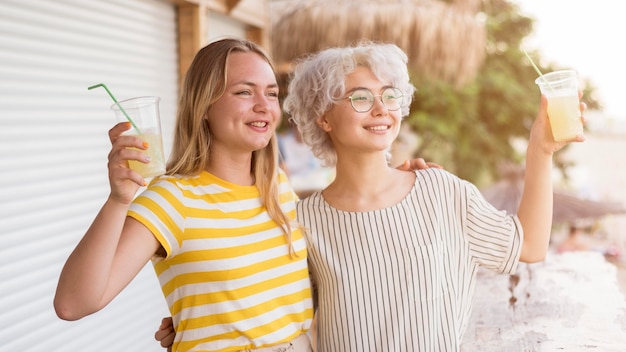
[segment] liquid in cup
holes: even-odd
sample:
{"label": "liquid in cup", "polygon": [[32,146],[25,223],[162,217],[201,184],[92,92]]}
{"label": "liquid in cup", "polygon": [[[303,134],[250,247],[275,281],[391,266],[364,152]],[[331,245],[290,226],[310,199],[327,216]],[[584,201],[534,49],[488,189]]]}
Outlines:
{"label": "liquid in cup", "polygon": [[572,70],[562,70],[545,74],[536,79],[535,82],[539,87],[542,94],[546,95],[548,102],[547,111],[553,135],[555,141],[563,141],[570,140],[583,133],[583,125],[581,120],[580,103],[578,97],[578,85],[576,72]]}
{"label": "liquid in cup", "polygon": [[[144,141],[148,143],[148,150],[143,150],[132,148],[147,154],[150,158],[150,162],[146,164],[138,161],[129,160],[129,167],[139,173],[145,178],[161,175],[165,173],[165,162],[162,138],[159,109],[159,105],[160,98],[153,96],[147,96],[128,99],[119,102],[123,109],[132,120],[134,126],[130,129],[124,132],[123,135],[136,135]],[[128,121],[127,117],[117,104],[113,104],[111,108],[115,113],[118,121],[123,122]]]}

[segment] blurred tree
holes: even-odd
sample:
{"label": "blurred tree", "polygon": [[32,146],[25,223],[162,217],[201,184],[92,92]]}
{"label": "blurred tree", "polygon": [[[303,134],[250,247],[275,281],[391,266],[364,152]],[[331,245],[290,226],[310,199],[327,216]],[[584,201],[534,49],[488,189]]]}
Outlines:
{"label": "blurred tree", "polygon": [[[460,88],[442,82],[422,80],[418,77],[411,77],[418,89],[411,108],[412,113],[406,121],[420,138],[420,145],[415,154],[426,159],[444,165],[446,169],[480,186],[497,179],[499,166],[504,162],[520,163],[524,158],[515,148],[520,139],[526,141],[537,111],[540,93],[534,82],[537,75],[521,49],[522,40],[532,32],[533,20],[520,14],[518,6],[506,0],[483,0],[483,8],[487,29],[486,60],[474,81]],[[584,82],[584,99],[589,109],[600,109],[599,103],[593,98],[593,86],[588,82]],[[542,61],[537,51],[530,54],[543,72],[565,68]],[[566,171],[567,165],[555,159],[556,165]]]}

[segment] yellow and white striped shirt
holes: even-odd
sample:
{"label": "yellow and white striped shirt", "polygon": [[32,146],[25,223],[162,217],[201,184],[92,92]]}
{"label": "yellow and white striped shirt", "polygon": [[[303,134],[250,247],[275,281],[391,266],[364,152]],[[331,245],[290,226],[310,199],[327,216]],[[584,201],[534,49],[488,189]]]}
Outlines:
{"label": "yellow and white striped shirt", "polygon": [[[149,228],[167,252],[167,257],[153,259],[153,264],[174,321],[176,334],[173,351],[236,351],[273,345],[291,340],[309,329],[313,314],[305,241],[299,229],[292,229],[292,238],[297,257],[290,257],[287,242],[281,229],[269,216],[261,201],[257,187],[235,185],[206,172],[194,177],[163,176],[155,180],[131,205],[129,215]],[[281,208],[294,221],[296,197],[282,170],[279,175]]]}

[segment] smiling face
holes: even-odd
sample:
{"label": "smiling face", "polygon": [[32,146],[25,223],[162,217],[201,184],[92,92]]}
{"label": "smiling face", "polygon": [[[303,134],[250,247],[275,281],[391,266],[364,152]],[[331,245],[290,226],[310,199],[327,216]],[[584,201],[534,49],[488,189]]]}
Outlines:
{"label": "smiling face", "polygon": [[391,85],[379,80],[369,68],[360,66],[346,76],[345,82],[346,90],[345,98],[335,105],[318,120],[318,125],[327,132],[339,157],[348,153],[384,152],[389,148],[399,133],[401,118],[401,110],[389,111],[383,104],[380,97],[375,97],[374,104],[370,111],[361,113],[354,110],[347,98],[355,89],[368,89],[376,95],[380,94]]}
{"label": "smiling face", "polygon": [[274,73],[270,65],[258,54],[250,52],[233,52],[229,57],[227,63],[227,79],[224,93],[208,110],[207,117],[211,134],[211,147],[212,153],[249,153],[267,146],[280,121],[281,114],[278,96],[278,87]]}

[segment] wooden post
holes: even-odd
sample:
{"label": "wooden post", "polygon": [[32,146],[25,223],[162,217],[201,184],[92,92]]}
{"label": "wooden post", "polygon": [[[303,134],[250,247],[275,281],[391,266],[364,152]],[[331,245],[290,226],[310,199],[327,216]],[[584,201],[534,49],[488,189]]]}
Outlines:
{"label": "wooden post", "polygon": [[179,64],[179,87],[181,87],[186,73],[195,55],[201,48],[205,41],[205,32],[207,18],[205,5],[194,3],[186,2],[178,5],[178,42]]}
{"label": "wooden post", "polygon": [[177,5],[178,39],[179,67],[179,88],[182,84],[186,73],[195,55],[207,43],[206,32],[209,25],[208,20],[209,10],[230,17],[246,27],[246,38],[257,43],[266,49],[271,54],[271,47],[269,37],[269,22],[268,18],[269,4],[267,0],[259,0],[247,3],[240,0],[168,0]]}

